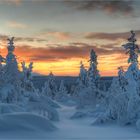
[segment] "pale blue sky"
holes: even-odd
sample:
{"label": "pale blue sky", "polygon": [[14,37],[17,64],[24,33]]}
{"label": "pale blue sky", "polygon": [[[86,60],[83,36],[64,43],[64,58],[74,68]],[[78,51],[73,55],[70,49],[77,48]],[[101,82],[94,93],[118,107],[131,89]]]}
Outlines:
{"label": "pale blue sky", "polygon": [[[133,12],[134,16],[130,15],[126,15],[123,13],[119,12],[119,10],[113,13],[107,13],[104,9],[87,11],[85,10],[79,10],[64,2],[59,0],[59,2],[57,1],[44,0],[40,1],[33,1],[21,0],[21,2],[17,3],[16,4],[16,0],[8,0],[8,2],[1,2],[0,7],[0,12],[1,24],[0,33],[3,34],[13,34],[17,36],[31,36],[43,31],[48,31],[53,30],[51,31],[68,32],[121,32],[125,32],[131,30],[129,29],[139,30],[140,16],[139,17],[140,13],[139,9],[140,7],[140,2],[138,1],[134,1],[131,5],[133,8]],[[25,25],[28,28],[13,27],[8,25],[12,22],[13,22]]]}

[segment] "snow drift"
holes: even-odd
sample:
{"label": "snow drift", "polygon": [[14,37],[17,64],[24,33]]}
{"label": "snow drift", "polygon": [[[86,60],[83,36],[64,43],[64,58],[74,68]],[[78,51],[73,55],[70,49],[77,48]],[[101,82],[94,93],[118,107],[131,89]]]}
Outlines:
{"label": "snow drift", "polygon": [[0,103],[0,114],[11,113],[19,112],[23,112],[26,111],[22,108],[16,105],[12,104]]}
{"label": "snow drift", "polygon": [[5,114],[0,116],[0,131],[17,131],[15,132],[20,131],[33,131],[38,132],[42,131],[46,132],[48,131],[52,131],[56,130],[56,127],[50,122],[52,121],[50,121],[45,118],[34,114],[28,113],[14,113],[12,114]]}

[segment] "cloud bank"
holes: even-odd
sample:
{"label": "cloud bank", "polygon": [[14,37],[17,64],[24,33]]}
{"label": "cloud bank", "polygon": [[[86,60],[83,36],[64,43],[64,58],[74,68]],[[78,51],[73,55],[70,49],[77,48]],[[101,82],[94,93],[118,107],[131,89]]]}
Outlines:
{"label": "cloud bank", "polygon": [[118,14],[131,15],[133,13],[134,9],[133,5],[133,1],[131,0],[76,0],[78,1],[74,0],[70,1],[69,0],[65,0],[66,3],[70,6],[78,10],[85,11],[90,11],[101,10],[109,14],[120,13]]}

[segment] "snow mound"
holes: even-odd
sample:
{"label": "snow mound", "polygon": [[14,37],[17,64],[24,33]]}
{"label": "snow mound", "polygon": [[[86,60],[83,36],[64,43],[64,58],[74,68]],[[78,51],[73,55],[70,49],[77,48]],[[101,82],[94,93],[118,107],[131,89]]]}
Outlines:
{"label": "snow mound", "polygon": [[99,117],[94,120],[94,122],[90,125],[94,125],[92,126],[97,125],[104,124],[108,122],[109,123],[113,120],[110,119],[106,116],[99,116]]}
{"label": "snow mound", "polygon": [[20,112],[24,112],[24,109],[16,105],[12,104],[0,103],[0,114],[11,113]]}
{"label": "snow mound", "polygon": [[50,105],[51,107],[56,108],[60,108],[60,106],[53,100],[49,97],[44,96],[40,96],[41,101]]}
{"label": "snow mound", "polygon": [[73,100],[69,98],[68,98],[64,101],[60,103],[67,106],[75,106],[77,103]]}
{"label": "snow mound", "polygon": [[0,131],[27,131],[25,132],[33,131],[37,131],[35,132],[42,131],[44,132],[56,130],[56,128],[50,121],[43,117],[29,113],[17,113],[13,114],[9,114],[1,115],[0,118]]}
{"label": "snow mound", "polygon": [[73,116],[71,116],[71,119],[77,119],[86,117],[86,114],[82,112],[76,112],[76,114],[75,112]]}
{"label": "snow mound", "polygon": [[139,131],[140,129],[140,118],[136,123],[136,127]]}
{"label": "snow mound", "polygon": [[28,105],[28,111],[33,111],[37,113],[38,111],[39,114],[44,116],[45,118],[47,115],[48,119],[49,119],[53,121],[59,121],[59,115],[56,109],[51,106],[48,104],[47,105],[44,101],[40,102],[42,101],[38,102],[29,102]]}

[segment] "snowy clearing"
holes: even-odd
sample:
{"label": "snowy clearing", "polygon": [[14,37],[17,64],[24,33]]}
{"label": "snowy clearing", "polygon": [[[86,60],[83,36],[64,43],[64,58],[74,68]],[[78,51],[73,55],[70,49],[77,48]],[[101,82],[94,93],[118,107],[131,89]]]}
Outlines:
{"label": "snowy clearing", "polygon": [[[13,129],[13,131],[0,131],[0,139],[4,140],[5,139],[34,139],[38,140],[42,139],[49,140],[119,140],[139,140],[140,136],[139,132],[135,129],[131,127],[124,127],[113,124],[104,125],[92,126],[91,123],[93,122],[93,118],[89,118],[75,119],[76,120],[70,119],[70,118],[75,111],[75,107],[63,106],[62,105],[60,109],[58,109],[60,114],[60,121],[58,122],[54,122],[54,125],[56,125],[58,129],[52,132],[48,132],[47,130],[51,128],[52,128],[52,126],[48,124],[48,122],[42,118],[41,118],[40,122],[38,116],[34,115],[31,115],[27,113],[8,115],[6,115],[0,118],[0,130],[2,127],[2,122],[9,124],[8,128],[5,125],[5,129],[12,129],[12,128],[9,127],[11,123],[18,122],[20,122],[15,125],[12,125],[17,129]],[[30,132],[28,128],[33,129]],[[28,123],[24,123],[26,119]],[[3,121],[8,121],[9,122],[5,122]],[[21,129],[20,132],[18,129]],[[43,131],[40,130],[44,129],[43,130]]]}

